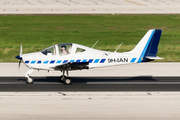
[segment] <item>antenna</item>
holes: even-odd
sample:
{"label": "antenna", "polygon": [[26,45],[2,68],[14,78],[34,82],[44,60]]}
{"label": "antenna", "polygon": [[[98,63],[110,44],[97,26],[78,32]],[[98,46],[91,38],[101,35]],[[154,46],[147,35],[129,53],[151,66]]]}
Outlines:
{"label": "antenna", "polygon": [[92,48],[96,45],[99,40],[95,41],[97,42],[92,46]]}
{"label": "antenna", "polygon": [[123,41],[114,52],[116,53],[116,52],[120,47],[123,43]]}

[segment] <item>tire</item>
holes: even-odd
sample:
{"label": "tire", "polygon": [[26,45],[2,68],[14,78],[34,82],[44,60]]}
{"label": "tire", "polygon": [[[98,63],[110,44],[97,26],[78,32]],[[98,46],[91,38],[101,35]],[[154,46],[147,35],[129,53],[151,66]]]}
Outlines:
{"label": "tire", "polygon": [[65,85],[71,85],[72,80],[68,77],[68,78],[65,79],[64,82]]}
{"label": "tire", "polygon": [[29,84],[33,84],[34,80],[33,78],[26,78],[26,83]]}

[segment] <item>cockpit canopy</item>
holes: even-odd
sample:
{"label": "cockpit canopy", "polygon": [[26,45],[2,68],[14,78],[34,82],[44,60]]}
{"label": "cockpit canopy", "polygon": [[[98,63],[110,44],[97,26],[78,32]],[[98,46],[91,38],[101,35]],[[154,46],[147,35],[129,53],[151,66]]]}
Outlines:
{"label": "cockpit canopy", "polygon": [[65,43],[61,44],[58,44],[56,48],[56,45],[51,46],[41,51],[44,55],[49,55],[47,54],[54,55],[58,55],[59,53],[60,56],[67,55],[71,53],[72,45],[72,43]]}

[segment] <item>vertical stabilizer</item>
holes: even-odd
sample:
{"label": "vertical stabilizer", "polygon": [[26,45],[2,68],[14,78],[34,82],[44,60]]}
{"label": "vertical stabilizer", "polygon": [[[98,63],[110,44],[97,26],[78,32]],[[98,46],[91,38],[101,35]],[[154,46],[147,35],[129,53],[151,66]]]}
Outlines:
{"label": "vertical stabilizer", "polygon": [[129,52],[132,53],[138,56],[137,57],[138,59],[136,61],[137,63],[142,62],[147,62],[153,60],[157,58],[157,59],[161,59],[157,57],[156,56],[156,55],[158,51],[158,46],[160,38],[162,31],[163,30],[159,30],[153,29],[154,30],[149,30],[140,41],[132,51]]}

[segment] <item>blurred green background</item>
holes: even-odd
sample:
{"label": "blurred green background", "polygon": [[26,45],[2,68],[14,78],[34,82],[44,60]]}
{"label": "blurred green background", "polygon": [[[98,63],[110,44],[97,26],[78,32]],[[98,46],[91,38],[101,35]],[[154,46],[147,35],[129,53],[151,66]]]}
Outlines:
{"label": "blurred green background", "polygon": [[19,61],[13,57],[19,55],[20,45],[22,42],[23,46],[23,53],[28,53],[33,52],[40,51],[45,48],[55,44],[62,43],[67,43],[71,42],[80,44],[91,47],[98,39],[99,41],[94,48],[97,49],[109,51],[114,51],[118,47],[121,42],[123,42],[123,44],[117,52],[124,52],[132,50],[135,46],[149,29],[163,29],[163,30],[159,46],[158,56],[165,58],[164,60],[156,60],[161,61],[179,62],[180,60],[180,15],[0,15],[0,62],[17,62]]}

